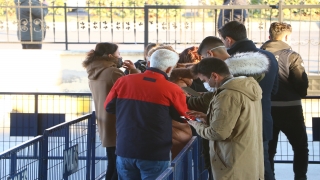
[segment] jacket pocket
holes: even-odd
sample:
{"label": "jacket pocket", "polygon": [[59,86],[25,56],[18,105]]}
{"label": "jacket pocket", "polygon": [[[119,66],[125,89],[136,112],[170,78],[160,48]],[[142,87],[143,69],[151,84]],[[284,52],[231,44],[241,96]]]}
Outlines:
{"label": "jacket pocket", "polygon": [[217,168],[217,170],[224,170],[228,168],[226,164],[218,154],[219,153],[216,153],[213,155],[212,162],[213,167]]}

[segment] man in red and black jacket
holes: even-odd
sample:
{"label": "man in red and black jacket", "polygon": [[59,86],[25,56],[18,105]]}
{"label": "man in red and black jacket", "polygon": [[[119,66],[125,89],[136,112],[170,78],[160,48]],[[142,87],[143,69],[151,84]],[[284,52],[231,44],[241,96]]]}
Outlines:
{"label": "man in red and black jacket", "polygon": [[170,151],[172,144],[172,119],[183,122],[180,116],[184,116],[187,110],[186,97],[184,93],[180,87],[168,81],[168,76],[176,65],[179,58],[177,53],[165,49],[161,49],[154,52],[149,60],[150,66],[144,73],[125,76],[118,79],[108,95],[104,104],[105,108],[108,113],[116,114],[116,133],[117,131],[116,148],[118,176],[122,179],[155,179],[168,167],[170,158]]}

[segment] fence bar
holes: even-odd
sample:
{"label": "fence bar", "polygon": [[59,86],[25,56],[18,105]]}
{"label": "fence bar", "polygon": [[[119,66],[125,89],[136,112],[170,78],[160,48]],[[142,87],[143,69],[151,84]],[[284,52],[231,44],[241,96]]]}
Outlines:
{"label": "fence bar", "polygon": [[65,19],[64,17],[65,23],[65,50],[68,50],[68,25],[67,21],[68,23],[67,18],[67,12],[66,1],[64,4],[64,15]]}
{"label": "fence bar", "polygon": [[148,47],[147,46],[149,42],[148,35],[149,32],[148,31],[149,28],[148,25],[149,21],[148,23],[149,15],[149,10],[148,6],[145,5],[144,8],[144,30],[145,28],[144,35],[144,47]]}

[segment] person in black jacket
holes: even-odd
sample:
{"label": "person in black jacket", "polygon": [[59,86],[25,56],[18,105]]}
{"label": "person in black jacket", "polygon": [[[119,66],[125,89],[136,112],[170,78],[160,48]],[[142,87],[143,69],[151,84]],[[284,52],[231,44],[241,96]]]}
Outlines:
{"label": "person in black jacket", "polygon": [[265,180],[273,180],[274,176],[271,169],[268,152],[268,143],[272,138],[273,122],[271,114],[271,95],[275,95],[277,93],[278,85],[278,63],[273,54],[267,51],[257,48],[253,42],[247,38],[246,28],[241,22],[235,21],[231,21],[226,24],[221,28],[218,31],[221,39],[227,48],[230,48],[226,51],[231,55],[242,52],[259,52],[267,56],[269,60],[269,71],[265,73],[265,77],[259,82],[259,84],[263,91],[262,98],[263,122],[263,136],[264,156],[265,176]]}
{"label": "person in black jacket", "polygon": [[290,24],[279,22],[273,22],[269,29],[270,40],[264,43],[261,48],[262,49],[272,52],[278,60],[279,68],[279,88],[277,93],[271,97],[271,111],[274,122],[273,127],[273,138],[269,143],[269,157],[272,169],[274,172],[274,164],[273,160],[276,153],[278,137],[281,130],[287,137],[294,151],[293,168],[295,175],[295,180],[306,180],[308,176],[306,176],[308,165],[308,146],[306,128],[304,121],[301,99],[307,95],[308,83],[308,78],[303,65],[303,61],[300,55],[292,50],[290,46],[290,36],[292,32],[292,28]]}

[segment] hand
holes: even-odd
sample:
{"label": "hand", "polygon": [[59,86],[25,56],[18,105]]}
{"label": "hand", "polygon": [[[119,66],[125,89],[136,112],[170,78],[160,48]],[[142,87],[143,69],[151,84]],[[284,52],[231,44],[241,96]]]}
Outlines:
{"label": "hand", "polygon": [[196,111],[189,111],[185,113],[193,119],[197,118],[203,122],[201,123],[206,123],[207,121],[207,115],[204,113]]}
{"label": "hand", "polygon": [[124,60],[122,67],[129,71],[133,69],[136,69],[135,65],[133,65],[135,64],[131,62],[133,61],[128,60]]}
{"label": "hand", "polygon": [[199,123],[199,122],[191,120],[187,121],[188,123],[189,124],[194,127],[195,127],[196,124]]}

